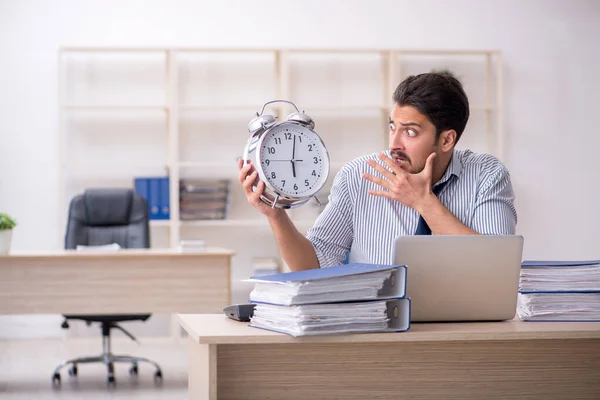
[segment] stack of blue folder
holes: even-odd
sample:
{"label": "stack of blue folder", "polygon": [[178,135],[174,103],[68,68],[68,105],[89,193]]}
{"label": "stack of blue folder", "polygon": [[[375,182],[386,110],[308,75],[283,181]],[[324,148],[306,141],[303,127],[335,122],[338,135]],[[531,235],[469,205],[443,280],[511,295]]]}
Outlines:
{"label": "stack of blue folder", "polygon": [[321,335],[328,334],[407,331],[410,326],[410,299],[406,297],[406,282],[407,270],[405,265],[383,265],[355,263],[325,268],[252,277],[246,281],[254,283],[254,288],[250,294],[250,302],[256,304],[250,326],[284,333],[294,336]]}
{"label": "stack of blue folder", "polygon": [[600,321],[600,261],[596,260],[588,261],[526,261],[522,263],[519,290],[517,312],[520,318],[525,321]]}

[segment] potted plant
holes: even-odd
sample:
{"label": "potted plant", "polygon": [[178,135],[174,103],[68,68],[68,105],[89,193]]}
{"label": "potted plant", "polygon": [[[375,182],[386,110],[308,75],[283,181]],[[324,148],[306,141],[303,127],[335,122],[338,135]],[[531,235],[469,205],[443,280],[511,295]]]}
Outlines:
{"label": "potted plant", "polygon": [[0,255],[4,255],[9,253],[11,245],[12,236],[12,232],[13,228],[17,225],[16,221],[6,213],[0,213]]}

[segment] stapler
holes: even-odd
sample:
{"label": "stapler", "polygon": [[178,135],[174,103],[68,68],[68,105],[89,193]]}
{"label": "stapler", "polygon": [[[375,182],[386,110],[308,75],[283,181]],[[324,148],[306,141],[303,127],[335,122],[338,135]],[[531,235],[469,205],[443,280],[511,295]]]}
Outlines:
{"label": "stapler", "polygon": [[253,316],[255,305],[256,304],[247,303],[243,304],[236,304],[225,307],[222,311],[230,318],[239,321],[245,322],[249,322],[251,317]]}

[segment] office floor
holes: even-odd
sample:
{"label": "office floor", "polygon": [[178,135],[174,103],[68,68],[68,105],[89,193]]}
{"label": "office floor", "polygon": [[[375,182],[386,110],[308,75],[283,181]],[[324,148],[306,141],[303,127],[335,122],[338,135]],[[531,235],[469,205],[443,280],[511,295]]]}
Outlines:
{"label": "office floor", "polygon": [[66,367],[61,371],[62,383],[59,389],[53,389],[51,382],[51,377],[55,367],[64,359],[87,355],[98,355],[101,351],[101,337],[96,339],[46,340],[0,340],[0,396],[1,400],[60,399],[98,399],[183,400],[187,398],[187,372],[188,358],[186,340],[178,343],[168,339],[140,339],[140,345],[128,340],[119,338],[112,341],[113,353],[142,356],[154,360],[161,366],[163,373],[163,385],[157,387],[153,381],[154,366],[140,364],[138,378],[129,377],[129,364],[116,364],[115,369],[117,384],[114,389],[106,389],[106,369],[100,364],[79,365],[77,378],[69,377]]}

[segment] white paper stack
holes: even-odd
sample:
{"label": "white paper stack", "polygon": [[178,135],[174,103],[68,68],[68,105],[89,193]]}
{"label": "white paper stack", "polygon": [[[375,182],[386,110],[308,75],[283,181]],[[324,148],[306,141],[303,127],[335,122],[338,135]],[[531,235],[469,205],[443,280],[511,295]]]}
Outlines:
{"label": "white paper stack", "polygon": [[295,336],[342,333],[377,332],[391,332],[408,330],[410,325],[410,301],[406,296],[406,266],[401,266],[366,264],[349,264],[334,267],[253,277],[247,281],[253,282],[255,286],[250,295],[250,301],[256,304],[250,326],[284,333]]}
{"label": "white paper stack", "polygon": [[600,261],[527,261],[522,264],[517,311],[520,318],[525,321],[600,321]]}
{"label": "white paper stack", "polygon": [[348,299],[360,299],[367,300],[376,298],[383,285],[384,281],[390,277],[391,269],[372,273],[346,276],[343,280],[338,278],[333,285],[330,279],[299,281],[260,281],[260,276],[256,279],[254,288],[250,295],[250,299],[255,302],[279,304],[283,305],[337,302],[344,301]]}
{"label": "white paper stack", "polygon": [[122,248],[121,247],[120,245],[116,243],[111,243],[113,244],[101,245],[93,246],[81,245],[77,245],[76,247],[76,251],[87,252],[113,252],[118,251]]}
{"label": "white paper stack", "polygon": [[521,319],[526,320],[553,321],[559,320],[564,321],[593,321],[600,320],[600,293],[596,292],[586,293],[550,293],[544,292],[542,293],[521,293],[519,296],[519,315]]}
{"label": "white paper stack", "polygon": [[252,324],[263,328],[287,333],[293,336],[299,336],[319,334],[355,332],[364,332],[383,331],[388,328],[389,319],[387,313],[387,301],[382,300],[371,302],[355,302],[335,304],[316,304],[292,306],[261,304],[255,308]]}

